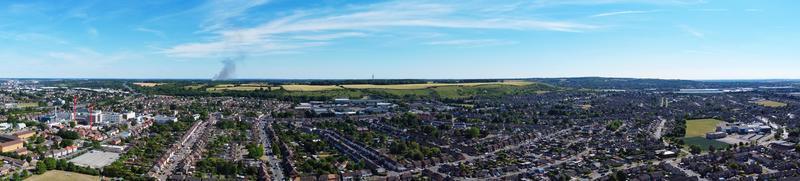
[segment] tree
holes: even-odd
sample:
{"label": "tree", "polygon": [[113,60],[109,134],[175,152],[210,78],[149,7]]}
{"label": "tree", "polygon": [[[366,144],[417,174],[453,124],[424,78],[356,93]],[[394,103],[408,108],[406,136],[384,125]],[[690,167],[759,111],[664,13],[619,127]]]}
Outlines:
{"label": "tree", "polygon": [[695,154],[700,154],[701,152],[701,148],[699,146],[695,145],[691,145],[690,148],[690,153]]}
{"label": "tree", "polygon": [[80,137],[80,136],[77,132],[73,131],[63,130],[61,130],[56,134],[60,137],[64,139],[79,139]]}
{"label": "tree", "polygon": [[467,136],[469,138],[478,138],[480,135],[480,130],[478,128],[474,127],[471,127],[466,130]]}
{"label": "tree", "polygon": [[709,145],[708,149],[709,151],[709,152],[713,153],[717,150],[716,149],[713,145]]}
{"label": "tree", "polygon": [[264,149],[263,145],[257,144],[252,144],[247,146],[248,153],[248,157],[255,159],[257,159],[263,156],[264,154]]}
{"label": "tree", "polygon": [[47,165],[44,162],[40,161],[41,162],[37,162],[36,167],[36,175],[45,173],[48,169]]}
{"label": "tree", "polygon": [[71,139],[64,139],[59,145],[63,148],[70,146],[72,146],[74,143],[75,142]]}

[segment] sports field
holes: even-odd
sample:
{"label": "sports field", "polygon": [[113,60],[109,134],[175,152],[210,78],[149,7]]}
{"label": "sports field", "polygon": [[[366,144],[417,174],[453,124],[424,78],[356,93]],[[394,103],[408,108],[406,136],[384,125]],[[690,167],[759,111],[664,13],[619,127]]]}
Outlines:
{"label": "sports field", "polygon": [[788,105],[785,103],[773,101],[765,100],[761,100],[763,101],[757,101],[756,104],[767,107],[771,107],[775,108],[780,107],[784,107]]}
{"label": "sports field", "polygon": [[729,144],[715,140],[710,140],[705,138],[705,134],[709,132],[713,132],[716,130],[716,126],[722,121],[715,119],[696,119],[694,120],[686,120],[686,129],[685,136],[683,139],[686,146],[693,145],[697,145],[703,150],[708,150],[709,145],[712,145],[716,148],[726,148]]}
{"label": "sports field", "polygon": [[63,171],[57,170],[48,171],[41,175],[36,175],[32,176],[24,181],[56,181],[54,180],[61,181],[96,181],[101,179],[97,176],[93,176],[84,174]]}
{"label": "sports field", "polygon": [[697,119],[695,120],[687,120],[686,123],[686,132],[685,137],[705,137],[705,134],[709,132],[713,132],[716,130],[716,126],[722,121],[715,119]]}
{"label": "sports field", "polygon": [[717,149],[728,148],[729,144],[719,141],[706,139],[705,137],[690,137],[686,138],[683,138],[684,142],[688,149],[688,145],[695,145],[699,146],[702,150],[707,151],[710,145],[712,145]]}

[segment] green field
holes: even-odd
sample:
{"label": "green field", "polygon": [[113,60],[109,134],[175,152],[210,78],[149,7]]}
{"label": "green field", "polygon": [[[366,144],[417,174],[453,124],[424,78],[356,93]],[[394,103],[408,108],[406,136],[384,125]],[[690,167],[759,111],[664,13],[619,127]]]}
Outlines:
{"label": "green field", "polygon": [[700,147],[703,151],[707,151],[710,145],[713,145],[716,149],[726,148],[730,145],[729,144],[715,140],[711,140],[707,139],[704,137],[685,137],[687,138],[683,138],[684,142],[688,149],[688,145],[696,145]]}
{"label": "green field", "polygon": [[459,86],[470,87],[486,85],[503,85],[524,86],[534,84],[533,82],[523,81],[505,81],[501,82],[495,82],[473,83],[438,83],[416,84],[405,84],[383,85],[363,84],[343,85],[341,86],[345,88],[356,89],[404,89],[402,90],[411,89],[423,89],[439,87],[454,86]]}
{"label": "green field", "polygon": [[686,133],[684,137],[705,137],[705,134],[709,132],[713,132],[716,130],[716,126],[722,121],[715,119],[697,119],[695,120],[687,120],[686,123]]}
{"label": "green field", "polygon": [[763,101],[757,101],[756,104],[767,107],[771,107],[775,108],[780,107],[784,107],[788,105],[785,103],[773,101],[765,100],[761,100]]}
{"label": "green field", "polygon": [[37,107],[40,105],[37,103],[19,103],[18,106],[20,108],[24,108]]}
{"label": "green field", "polygon": [[342,89],[342,87],[334,85],[284,85],[280,86],[285,90],[290,91],[322,91],[337,90]]}
{"label": "green field", "polygon": [[72,172],[68,172],[56,170],[50,170],[52,171],[48,171],[41,175],[36,175],[32,176],[27,179],[24,180],[27,181],[52,181],[56,180],[61,181],[96,181],[101,179],[97,176],[94,176],[77,173]]}
{"label": "green field", "polygon": [[705,134],[709,132],[713,132],[716,130],[716,126],[722,121],[715,119],[696,119],[694,120],[686,120],[686,131],[685,136],[683,140],[688,149],[688,145],[695,145],[699,146],[702,150],[707,151],[710,144],[717,148],[726,148],[729,144],[715,140],[710,140],[705,138]]}

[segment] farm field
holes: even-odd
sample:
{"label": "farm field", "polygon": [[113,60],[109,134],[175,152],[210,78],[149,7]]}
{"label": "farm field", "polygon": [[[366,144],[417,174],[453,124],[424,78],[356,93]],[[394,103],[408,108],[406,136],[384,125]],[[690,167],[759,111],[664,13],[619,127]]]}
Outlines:
{"label": "farm field", "polygon": [[343,88],[338,86],[332,85],[283,85],[281,86],[284,90],[291,91],[319,91],[338,90]]}
{"label": "farm field", "polygon": [[341,85],[345,88],[356,89],[422,89],[438,87],[453,86],[460,86],[471,87],[485,85],[503,85],[524,86],[533,84],[533,82],[521,81],[507,81],[503,82],[496,82],[474,83],[438,83],[416,84],[407,84],[385,85],[361,84]]}
{"label": "farm field", "polygon": [[691,137],[699,137],[704,138],[706,133],[715,131],[716,127],[721,121],[716,119],[698,119],[694,120],[687,120],[686,123],[686,133],[684,137],[688,138]]}
{"label": "farm field", "polygon": [[771,107],[775,108],[780,107],[784,107],[788,105],[785,103],[773,101],[765,100],[762,101],[757,101],[756,104],[767,107]]}
{"label": "farm field", "polygon": [[144,87],[153,87],[162,85],[165,83],[149,83],[140,82],[136,83],[133,83],[134,85]]}
{"label": "farm field", "polygon": [[48,171],[41,175],[36,175],[32,176],[27,179],[24,180],[27,181],[50,181],[54,180],[67,181],[93,181],[100,180],[99,176],[94,176],[83,174],[71,172],[62,171],[58,170],[50,170],[52,171]]}
{"label": "farm field", "polygon": [[282,88],[280,87],[260,87],[242,86],[238,86],[234,87],[217,87],[207,88],[206,90],[210,92],[221,91],[227,90],[240,91],[253,91],[261,89],[264,90],[278,90]]}

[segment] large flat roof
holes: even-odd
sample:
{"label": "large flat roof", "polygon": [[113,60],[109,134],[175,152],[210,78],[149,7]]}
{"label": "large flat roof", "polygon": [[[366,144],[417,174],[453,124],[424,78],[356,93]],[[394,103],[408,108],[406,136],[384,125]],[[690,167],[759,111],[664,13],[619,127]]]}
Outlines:
{"label": "large flat roof", "polygon": [[86,153],[70,160],[70,161],[77,165],[82,166],[86,166],[94,168],[101,168],[111,164],[119,158],[120,154],[111,152],[107,152],[101,151],[93,150]]}

